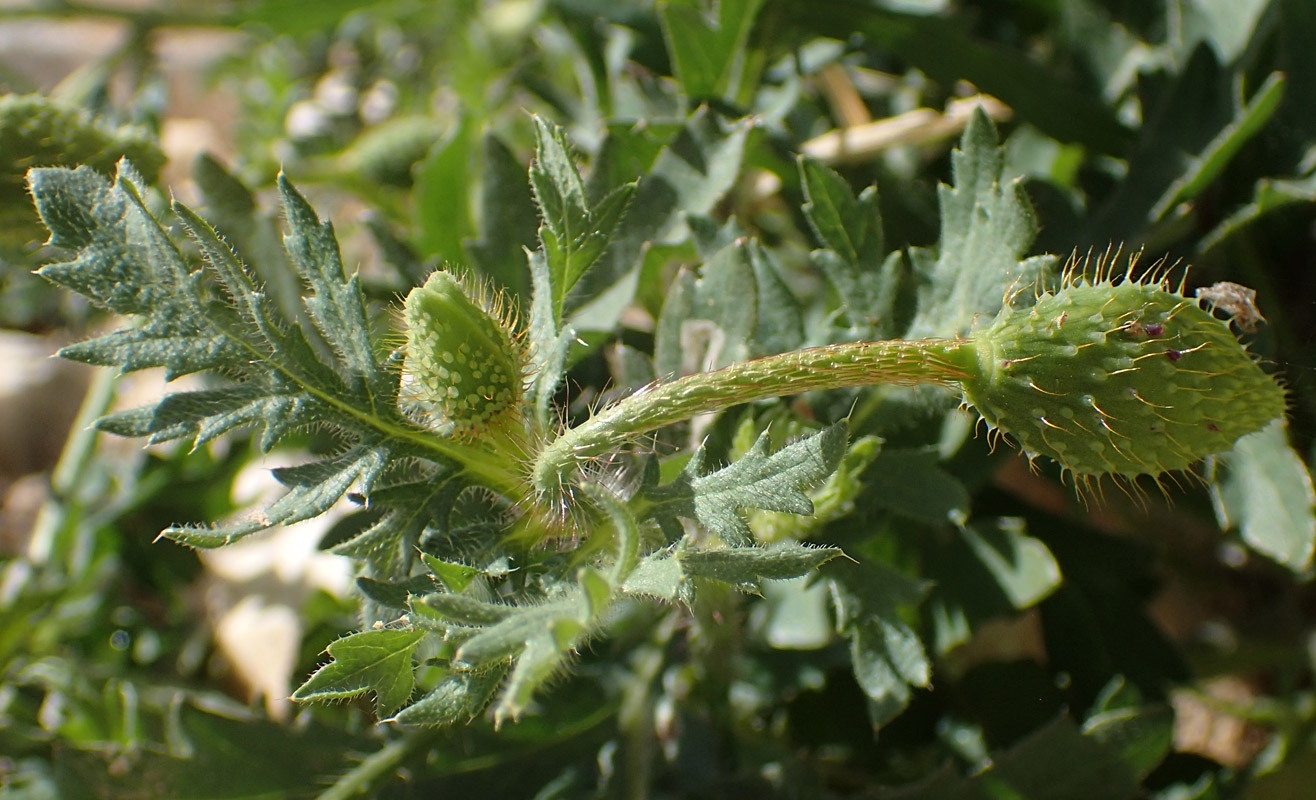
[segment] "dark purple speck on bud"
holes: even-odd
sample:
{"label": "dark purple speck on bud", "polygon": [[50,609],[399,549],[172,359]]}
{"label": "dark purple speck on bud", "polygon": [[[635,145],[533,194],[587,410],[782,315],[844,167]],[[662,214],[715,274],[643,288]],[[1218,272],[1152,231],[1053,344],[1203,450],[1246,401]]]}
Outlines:
{"label": "dark purple speck on bud", "polygon": [[1180,351],[1171,349],[1165,352],[1166,357],[1172,362],[1177,362],[1181,358],[1182,354]]}
{"label": "dark purple speck on bud", "polygon": [[1163,326],[1159,323],[1148,323],[1143,326],[1143,329],[1146,334],[1150,336],[1160,336],[1163,332]]}
{"label": "dark purple speck on bud", "polygon": [[1206,426],[1208,431],[1213,432],[1219,432],[1219,428],[1214,423],[1208,422]]}

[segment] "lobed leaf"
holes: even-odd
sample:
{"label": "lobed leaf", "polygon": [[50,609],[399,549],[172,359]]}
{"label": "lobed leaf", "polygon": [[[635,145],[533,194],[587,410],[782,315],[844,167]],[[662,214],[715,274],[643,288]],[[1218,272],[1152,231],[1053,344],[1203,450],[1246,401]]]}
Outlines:
{"label": "lobed leaf", "polygon": [[278,525],[288,525],[318,516],[326,511],[354,486],[368,490],[392,461],[393,450],[386,442],[361,444],[333,457],[299,467],[275,472],[276,477],[291,487],[289,491],[266,507],[236,522],[207,526],[171,526],[160,533],[162,537],[196,548],[213,548],[230,544],[251,534]]}
{"label": "lobed leaf", "polygon": [[875,724],[882,724],[898,715],[912,699],[912,687],[928,686],[931,674],[931,666],[919,637],[903,619],[903,613],[920,602],[929,588],[928,584],[908,577],[875,561],[843,564],[833,569],[828,579],[835,607],[838,631],[851,640],[851,660],[857,681],[870,701],[869,713]]}
{"label": "lobed leaf", "polygon": [[[172,209],[198,246],[205,265],[195,267],[142,202],[135,173],[123,162],[113,183],[86,169],[33,169],[29,181],[38,210],[51,232],[51,244],[71,252],[70,260],[48,264],[40,273],[118,314],[140,317],[140,323],[64,349],[65,357],[132,370],[161,365],[169,378],[203,370],[221,375],[224,382],[211,389],[169,394],[153,405],[110,414],[97,424],[105,431],[163,441],[188,438],[196,447],[246,425],[260,428],[259,447],[268,451],[291,432],[319,425],[348,443],[340,453],[311,465],[278,472],[293,490],[262,511],[232,523],[210,527],[174,526],[162,535],[192,546],[213,548],[274,525],[293,523],[323,513],[352,487],[368,495],[387,468],[402,461],[420,459],[450,466],[447,454],[473,450],[416,435],[396,408],[398,374],[380,364],[358,275],[345,273],[333,231],[283,176],[278,183],[288,224],[284,254],[271,269],[284,271],[299,288],[297,298],[271,297],[262,279],[205,220],[177,202]],[[367,559],[388,574],[407,571],[415,542],[434,517],[429,500],[392,511],[339,551]],[[240,222],[249,211],[250,201],[210,168],[208,183]],[[443,482],[431,487],[432,498],[440,496]],[[389,512],[385,494],[375,506]]]}
{"label": "lobed leaf", "polygon": [[898,253],[887,253],[882,221],[879,212],[877,186],[869,186],[856,198],[843,178],[832,170],[810,159],[801,157],[797,163],[806,200],[803,210],[811,228],[825,249],[814,251],[810,257],[834,288],[850,318],[850,326],[863,338],[890,338],[898,334],[896,307],[904,264]]}
{"label": "lobed leaf", "polygon": [[292,699],[300,701],[351,697],[372,690],[376,697],[376,710],[381,719],[389,716],[406,702],[414,688],[412,653],[425,635],[423,630],[375,629],[349,635],[330,644],[327,649],[333,660],[321,667],[293,693]]}
{"label": "lobed leaf", "polygon": [[1022,259],[1037,233],[1037,224],[1028,201],[1017,181],[1002,185],[1004,158],[993,124],[983,111],[977,108],[965,130],[959,148],[952,153],[953,185],[939,187],[942,232],[937,258],[920,248],[909,251],[919,277],[927,283],[920,290],[917,311],[906,337],[913,338],[932,336],[953,337],[963,335],[976,320],[989,321],[1013,291],[1038,285],[1052,270],[1055,260],[1052,255]]}
{"label": "lobed leaf", "polygon": [[763,580],[785,580],[809,574],[825,563],[842,554],[840,548],[812,546],[790,543],[782,543],[767,547],[730,547],[718,549],[704,549],[686,548],[677,551],[676,559],[686,576],[712,579],[730,584],[742,590],[757,593]]}
{"label": "lobed leaf", "polygon": [[554,319],[560,321],[565,297],[606,248],[618,226],[635,191],[634,182],[618,186],[594,202],[587,198],[584,183],[575,166],[570,147],[561,128],[535,117],[535,127],[537,140],[536,159],[530,170],[530,181],[544,221],[540,228],[540,238],[548,271],[551,307]]}
{"label": "lobed leaf", "polygon": [[765,430],[744,456],[722,469],[705,472],[704,449],[696,451],[679,478],[672,483],[650,491],[658,504],[652,513],[660,519],[679,515],[698,521],[732,547],[743,547],[753,542],[753,534],[741,513],[746,509],[759,509],[805,515],[813,513],[813,505],[804,489],[820,484],[839,464],[846,447],[846,425],[839,423],[771,453],[767,452],[769,437]]}
{"label": "lobed leaf", "polygon": [[116,126],[79,108],[42,95],[0,94],[0,248],[23,247],[35,242],[37,230],[32,204],[25,190],[25,176],[32,165],[44,167],[85,165],[94,170],[111,171],[122,158],[131,161],[150,183],[156,179],[166,157],[148,128],[137,126]]}

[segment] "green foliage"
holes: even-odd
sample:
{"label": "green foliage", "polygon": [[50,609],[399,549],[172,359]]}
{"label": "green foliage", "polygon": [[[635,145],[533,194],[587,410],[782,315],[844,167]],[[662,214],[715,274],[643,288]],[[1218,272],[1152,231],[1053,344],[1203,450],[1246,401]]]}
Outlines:
{"label": "green foliage", "polygon": [[345,698],[369,690],[374,692],[376,698],[375,707],[381,718],[390,715],[409,700],[414,686],[411,654],[423,637],[424,631],[391,630],[382,628],[351,634],[327,646],[333,661],[316,671],[292,696],[297,700]]}
{"label": "green foliage", "polygon": [[909,337],[963,335],[980,315],[993,315],[1011,292],[1040,284],[1054,267],[1055,257],[1041,256],[1021,260],[1036,234],[1037,222],[1018,182],[1004,183],[1003,160],[994,130],[984,114],[977,111],[966,128],[960,149],[952,152],[953,184],[939,186],[942,238],[936,254],[919,248],[910,252],[916,271],[928,286],[919,296],[918,310],[909,330]]}
{"label": "green foliage", "polygon": [[[192,164],[195,210],[155,186],[160,156],[149,139],[66,111],[34,116],[58,151],[25,176],[50,242],[21,263],[106,313],[63,357],[119,370],[91,393],[30,546],[5,558],[0,605],[0,749],[13,755],[18,796],[443,796],[1041,798],[1207,797],[1237,794],[1262,773],[1289,775],[1312,751],[1307,577],[1316,540],[1316,498],[1302,453],[1312,437],[1301,291],[1280,278],[1306,252],[1316,131],[1308,46],[1316,20],[1301,2],[1101,4],[1077,0],[979,14],[978,5],[737,0],[622,4],[571,2],[251,4],[189,12],[186,22],[241,27],[248,48],[224,65],[240,101],[233,168],[205,155]],[[282,571],[275,594],[297,622],[290,725],[221,699],[236,683],[196,620],[212,549],[305,521],[324,556],[352,564],[351,589],[296,592]],[[1253,287],[1270,323],[1252,334],[1157,279],[1110,281],[1115,262],[1060,258],[1118,241],[1203,262],[1188,283],[1235,280]],[[1186,720],[1218,675],[1249,688],[1229,709],[1269,742],[1265,751],[1178,753]],[[827,153],[816,135],[916,108],[932,116],[874,150]],[[281,493],[251,509],[228,497],[245,465],[268,455]],[[1014,116],[935,116],[966,82],[997,95]],[[163,395],[135,408],[112,402],[116,384],[150,368],[170,382]],[[1169,501],[1105,491],[1107,475],[1152,474]],[[96,449],[100,433],[142,438],[152,448],[129,458]],[[1075,473],[1097,489],[1080,499],[1060,483]],[[170,23],[165,11],[134,21],[146,31]]]}
{"label": "green foliage", "polygon": [[101,171],[109,171],[120,158],[128,158],[150,181],[155,179],[165,159],[149,130],[137,126],[112,124],[83,110],[40,95],[2,94],[0,98],[0,247],[9,248],[27,245],[36,238],[31,203],[24,183],[28,170],[34,167],[87,165]]}
{"label": "green foliage", "polygon": [[843,455],[846,437],[844,424],[839,424],[813,436],[800,440],[769,455],[766,451],[770,439],[766,431],[757,438],[751,448],[733,463],[719,470],[706,470],[706,448],[697,449],[676,480],[649,493],[649,499],[656,507],[649,512],[669,529],[678,527],[676,515],[697,521],[729,545],[743,547],[753,541],[753,533],[739,512],[751,508],[805,515],[813,513],[813,504],[802,489],[817,485],[833,472]]}

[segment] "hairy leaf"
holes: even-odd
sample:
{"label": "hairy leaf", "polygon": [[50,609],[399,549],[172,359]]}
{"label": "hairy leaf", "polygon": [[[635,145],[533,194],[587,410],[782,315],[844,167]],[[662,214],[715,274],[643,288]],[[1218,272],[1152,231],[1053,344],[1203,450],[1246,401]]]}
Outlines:
{"label": "hairy leaf", "polygon": [[963,335],[976,320],[989,321],[1012,291],[1033,288],[1052,268],[1056,259],[1048,255],[1021,260],[1036,235],[1037,225],[1027,199],[1017,181],[1003,185],[1003,156],[994,127],[984,112],[976,109],[958,147],[952,154],[953,186],[940,186],[941,238],[937,257],[919,248],[909,252],[920,277],[926,282],[919,296],[918,309],[907,338]]}
{"label": "hairy leaf", "polygon": [[698,521],[732,547],[743,547],[753,542],[753,534],[741,513],[746,509],[759,509],[805,515],[813,513],[813,504],[804,490],[821,483],[838,465],[845,451],[846,426],[841,423],[768,454],[769,434],[765,431],[744,456],[722,469],[707,472],[701,447],[675,482],[651,491],[658,505],[652,513],[661,519],[678,515]]}
{"label": "hairy leaf", "polygon": [[677,551],[677,560],[688,577],[707,578],[728,583],[742,590],[757,593],[763,580],[784,580],[808,574],[832,559],[842,554],[838,548],[810,546],[799,544],[780,544],[768,547],[731,547],[719,549],[702,549],[688,548]]}
{"label": "hairy leaf", "polygon": [[866,338],[890,338],[898,334],[896,309],[904,263],[897,254],[886,252],[885,236],[879,212],[877,186],[870,186],[856,198],[839,174],[812,160],[801,157],[798,166],[806,199],[803,210],[812,230],[825,248],[813,252],[810,257],[831,283],[848,314],[855,333]]}
{"label": "hairy leaf", "polygon": [[554,319],[560,322],[564,297],[603,252],[620,222],[635,191],[635,183],[622,184],[592,203],[586,195],[585,186],[575,166],[569,145],[561,129],[535,117],[537,143],[536,160],[530,171],[530,180],[543,217],[540,238],[548,271],[551,307]]}
{"label": "hairy leaf", "polygon": [[[213,388],[170,394],[152,405],[111,414],[97,423],[106,431],[164,441],[183,438],[198,446],[239,427],[259,427],[259,445],[267,451],[291,432],[318,425],[340,435],[341,451],[320,461],[276,473],[292,490],[267,508],[234,522],[213,527],[173,526],[164,535],[195,547],[214,547],[275,525],[292,523],[321,514],[353,487],[368,496],[385,470],[405,458],[424,458],[450,465],[444,454],[470,450],[415,434],[396,408],[398,374],[379,361],[358,276],[345,271],[331,224],[321,222],[304,198],[282,177],[278,185],[288,223],[285,264],[305,292],[292,312],[271,298],[259,274],[240,258],[205,221],[176,201],[172,207],[200,251],[205,265],[193,265],[146,207],[139,194],[139,178],[125,162],[112,183],[87,168],[32,170],[29,180],[37,208],[51,232],[50,244],[70,252],[72,259],[43,266],[40,273],[118,314],[139,317],[139,324],[64,348],[65,357],[132,370],[160,366],[169,378],[204,370],[222,376],[225,383]],[[412,546],[431,519],[418,513],[425,503],[385,517],[347,548],[353,555],[377,558],[385,572],[405,572]]]}
{"label": "hairy leaf", "polygon": [[422,630],[377,629],[364,631],[341,638],[328,646],[328,652],[333,660],[316,671],[292,696],[294,700],[307,700],[351,697],[366,691],[375,691],[377,714],[382,718],[387,717],[404,704],[413,691],[414,683],[412,653],[425,634]]}
{"label": "hairy leaf", "polygon": [[0,94],[0,246],[24,246],[35,241],[37,232],[32,206],[25,190],[25,176],[30,166],[85,166],[102,171],[111,171],[120,159],[129,159],[145,177],[146,182],[154,182],[165,157],[147,129],[135,126],[115,126],[84,111],[45,96]]}
{"label": "hairy leaf", "polygon": [[474,718],[487,703],[503,680],[507,670],[496,668],[483,673],[451,673],[443,677],[433,689],[423,697],[395,714],[390,721],[404,725],[427,726],[433,727],[467,722]]}

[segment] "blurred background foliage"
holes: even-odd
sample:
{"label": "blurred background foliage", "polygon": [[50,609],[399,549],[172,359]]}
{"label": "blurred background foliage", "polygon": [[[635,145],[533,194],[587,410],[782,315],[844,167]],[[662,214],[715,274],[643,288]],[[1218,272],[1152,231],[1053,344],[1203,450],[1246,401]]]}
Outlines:
{"label": "blurred background foliage", "polygon": [[[291,708],[285,699],[336,636],[358,624],[349,568],[316,548],[348,535],[331,527],[290,529],[236,554],[198,554],[151,538],[167,524],[224,518],[269,489],[256,448],[239,436],[196,451],[103,439],[87,427],[93,417],[159,385],[51,363],[47,354],[107,323],[30,273],[48,258],[22,179],[29,166],[88,163],[106,172],[125,155],[167,196],[199,206],[241,251],[281,260],[270,189],[280,168],[310,194],[383,305],[444,262],[473,267],[520,296],[527,292],[523,247],[535,244],[534,206],[524,173],[535,142],[531,111],[565,126],[595,192],[644,175],[648,218],[586,279],[625,298],[572,310],[586,348],[571,377],[582,408],[612,379],[601,344],[623,343],[647,352],[674,268],[699,264],[736,232],[755,235],[815,319],[836,305],[818,278],[796,154],[830,165],[856,192],[875,183],[886,250],[936,246],[940,227],[937,196],[971,98],[998,122],[1008,177],[1020,180],[1043,225],[1033,253],[1137,252],[1192,263],[1190,286],[1228,280],[1254,287],[1267,322],[1249,342],[1288,382],[1291,442],[1308,455],[1316,432],[1316,58],[1316,4],[1302,0],[730,0],[719,2],[280,0],[94,3],[0,3],[0,243],[0,323],[5,329],[0,537],[0,797],[61,798],[414,796],[474,791],[495,797],[1303,798],[1316,783],[1316,596],[1311,589],[1311,483],[1302,467],[1247,460],[1214,496],[1194,483],[1142,502],[1114,493],[1086,508],[1044,467],[1037,474],[1004,450],[940,465],[924,446],[941,433],[892,425],[865,490],[895,499],[864,522],[893,535],[853,541],[900,574],[922,606],[904,606],[893,629],[917,632],[934,658],[933,682],[888,714],[872,708],[850,670],[844,645],[816,633],[830,625],[824,603],[797,585],[747,604],[717,640],[623,637],[596,646],[530,719],[496,733],[485,720],[443,731],[376,725],[368,703]],[[1001,528],[948,537],[922,521],[971,504],[974,517],[1022,519],[1029,537]],[[1033,549],[981,579],[984,540]],[[883,335],[866,320],[848,320],[856,335]],[[1129,709],[1143,709],[1137,727],[1114,725]],[[307,433],[301,452],[333,446]],[[732,448],[730,422],[710,432]]]}

